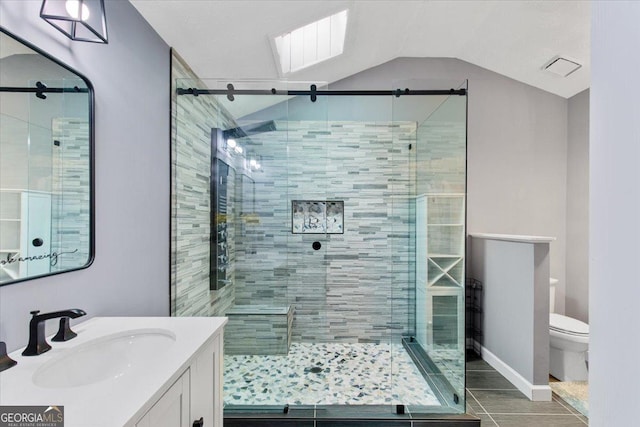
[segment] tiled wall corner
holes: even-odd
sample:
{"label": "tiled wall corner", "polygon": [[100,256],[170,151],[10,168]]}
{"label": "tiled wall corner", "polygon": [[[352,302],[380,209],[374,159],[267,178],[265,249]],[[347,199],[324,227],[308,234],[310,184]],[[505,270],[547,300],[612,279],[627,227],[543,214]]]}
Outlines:
{"label": "tiled wall corner", "polygon": [[234,127],[235,125],[212,96],[195,97],[191,95],[176,95],[176,88],[191,84],[202,87],[202,83],[178,55],[173,52],[172,64],[172,225],[171,251],[172,255],[171,275],[172,315],[179,316],[210,316],[223,314],[234,302],[233,276],[230,284],[217,291],[209,291],[210,251],[210,195],[211,129],[217,127]]}

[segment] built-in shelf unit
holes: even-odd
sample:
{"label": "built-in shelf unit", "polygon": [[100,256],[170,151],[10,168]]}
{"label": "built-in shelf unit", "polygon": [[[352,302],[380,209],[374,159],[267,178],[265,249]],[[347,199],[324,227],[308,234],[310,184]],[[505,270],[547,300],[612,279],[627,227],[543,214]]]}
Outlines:
{"label": "built-in shelf unit", "polygon": [[460,193],[421,194],[416,199],[416,339],[427,351],[435,346],[443,346],[454,348],[464,344],[464,324],[459,318],[464,306],[465,248],[465,195]]}
{"label": "built-in shelf unit", "polygon": [[[0,258],[5,261],[20,257],[33,257],[49,253],[51,245],[51,194],[37,191],[29,191],[18,189],[0,189]],[[50,269],[49,258],[31,260],[29,263],[23,262],[0,263],[0,282],[10,281],[24,277],[29,274],[34,275],[47,273]],[[43,240],[39,246],[35,246],[31,243],[35,238]]]}

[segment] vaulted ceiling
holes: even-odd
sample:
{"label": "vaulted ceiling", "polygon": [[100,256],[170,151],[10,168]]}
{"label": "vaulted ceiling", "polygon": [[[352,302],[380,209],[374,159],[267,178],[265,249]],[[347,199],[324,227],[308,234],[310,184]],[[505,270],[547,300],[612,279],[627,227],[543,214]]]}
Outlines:
{"label": "vaulted ceiling", "polygon": [[[334,82],[399,57],[443,57],[458,58],[552,93],[568,98],[589,87],[590,75],[590,5],[588,1],[456,0],[443,1],[423,0],[402,1],[332,0],[321,1],[293,0],[288,1],[252,0],[219,1],[209,0],[131,0],[132,3],[167,43],[176,49],[201,78],[254,79],[281,79],[271,43],[272,37],[295,29],[344,9],[350,10],[344,54],[287,76],[288,80]],[[561,77],[543,70],[543,66],[558,54],[582,64],[581,68],[567,77]]]}

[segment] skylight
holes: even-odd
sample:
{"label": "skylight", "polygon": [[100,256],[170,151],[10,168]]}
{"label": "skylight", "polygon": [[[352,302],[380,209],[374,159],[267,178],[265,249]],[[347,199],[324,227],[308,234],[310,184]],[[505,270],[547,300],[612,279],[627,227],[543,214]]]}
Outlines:
{"label": "skylight", "polygon": [[333,15],[281,35],[274,38],[275,44],[282,73],[286,74],[298,71],[339,55],[343,54],[348,14],[346,9]]}

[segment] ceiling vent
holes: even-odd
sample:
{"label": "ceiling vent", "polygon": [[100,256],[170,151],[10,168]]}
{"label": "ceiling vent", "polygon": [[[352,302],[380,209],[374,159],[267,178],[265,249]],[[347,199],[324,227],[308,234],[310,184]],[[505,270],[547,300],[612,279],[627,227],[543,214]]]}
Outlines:
{"label": "ceiling vent", "polygon": [[582,65],[576,61],[565,58],[564,57],[556,56],[544,65],[543,69],[554,74],[558,75],[562,77],[566,77],[582,67]]}

